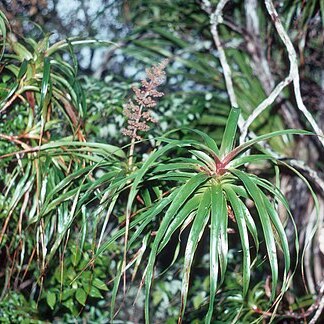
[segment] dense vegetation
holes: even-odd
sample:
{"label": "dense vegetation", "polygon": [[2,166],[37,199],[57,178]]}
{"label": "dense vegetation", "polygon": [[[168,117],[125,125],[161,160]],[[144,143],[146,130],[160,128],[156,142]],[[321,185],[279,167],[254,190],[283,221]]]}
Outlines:
{"label": "dense vegetation", "polygon": [[76,322],[103,323],[225,323],[273,322],[278,323],[320,323],[324,306],[323,247],[324,235],[324,162],[324,105],[322,100],[324,89],[324,2],[320,0],[297,1],[217,0],[140,1],[76,0],[62,11],[62,1],[3,1],[0,5],[0,219],[0,283],[0,321],[6,323]]}

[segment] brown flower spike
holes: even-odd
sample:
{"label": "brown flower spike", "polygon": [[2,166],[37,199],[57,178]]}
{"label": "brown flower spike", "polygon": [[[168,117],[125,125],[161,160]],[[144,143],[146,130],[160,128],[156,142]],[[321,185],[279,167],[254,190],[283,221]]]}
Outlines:
{"label": "brown flower spike", "polygon": [[138,131],[147,132],[150,128],[146,122],[157,122],[151,115],[151,109],[156,106],[157,102],[154,98],[162,97],[165,94],[156,90],[156,88],[162,84],[165,80],[165,68],[168,63],[167,58],[160,63],[146,70],[146,75],[148,79],[141,80],[142,85],[141,88],[133,86],[132,89],[135,95],[135,102],[131,100],[125,105],[123,111],[124,115],[127,119],[128,124],[126,128],[122,130],[123,134],[130,137],[133,140],[140,140],[143,138],[138,133]]}

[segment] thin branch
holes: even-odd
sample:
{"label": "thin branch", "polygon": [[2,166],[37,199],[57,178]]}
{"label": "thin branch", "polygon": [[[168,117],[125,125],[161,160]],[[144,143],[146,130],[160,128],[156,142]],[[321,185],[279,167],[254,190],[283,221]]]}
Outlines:
{"label": "thin branch", "polygon": [[[323,132],[317,124],[313,117],[304,104],[302,98],[300,88],[300,80],[299,75],[297,55],[293,45],[279,18],[272,1],[270,0],[265,0],[266,7],[274,23],[278,33],[281,39],[285,45],[287,50],[289,59],[291,66],[293,81],[294,90],[298,109],[302,112],[307,119],[310,124],[317,135],[324,136]],[[324,138],[319,137],[319,140],[324,148]]]}
{"label": "thin branch", "polygon": [[12,103],[18,98],[22,100],[20,101],[25,101],[26,100],[22,97],[20,92],[16,92],[5,104],[0,110],[0,114],[3,114],[8,107],[12,105]]}
{"label": "thin branch", "polygon": [[212,6],[210,1],[208,0],[202,0],[201,5],[201,7],[204,11],[210,15],[212,14]]}
{"label": "thin branch", "polygon": [[0,139],[2,139],[15,143],[16,145],[20,145],[25,149],[27,149],[32,148],[30,146],[23,142],[18,139],[17,136],[15,136],[3,134],[0,133]]}
{"label": "thin branch", "polygon": [[[251,57],[251,66],[255,75],[259,80],[267,96],[271,94],[272,90],[275,86],[275,81],[270,69],[269,63],[266,57],[264,46],[261,41],[261,35],[257,9],[258,9],[258,4],[257,0],[246,0],[245,3],[246,27],[247,28],[240,33],[244,38],[246,43],[246,49]],[[300,128],[297,113],[290,102],[286,101],[283,95],[281,93],[276,100],[281,105],[281,113],[287,125],[291,128]]]}
{"label": "thin branch", "polygon": [[302,257],[302,276],[305,288],[307,293],[316,294],[316,285],[313,276],[313,268],[314,264],[313,260],[314,256],[312,247],[315,237],[319,222],[319,216],[315,206],[308,204],[308,210],[312,212],[308,212],[309,216],[307,221],[304,237],[304,247]]}
{"label": "thin branch", "polygon": [[222,66],[227,90],[232,107],[238,108],[237,98],[234,91],[232,79],[232,75],[231,70],[227,61],[224,49],[221,43],[219,35],[217,28],[219,23],[222,23],[223,19],[222,14],[223,9],[229,0],[221,0],[218,4],[215,11],[210,16],[211,32],[216,46],[219,54],[219,58]]}
{"label": "thin branch", "polygon": [[318,138],[324,148],[324,136],[322,131],[315,121],[313,117],[304,104],[301,96],[299,75],[297,55],[293,45],[280,20],[277,12],[271,0],[265,0],[265,4],[268,12],[274,24],[279,36],[284,44],[288,53],[288,58],[290,63],[290,67],[289,74],[284,80],[280,82],[266,99],[259,105],[248,119],[244,125],[240,141],[242,143],[247,135],[247,131],[249,127],[255,118],[261,114],[278,96],[283,88],[289,84],[289,83],[293,82],[294,91],[298,109],[302,112],[312,127],[315,133],[320,136]]}
{"label": "thin branch", "polygon": [[[238,108],[237,99],[234,90],[232,79],[232,75],[230,67],[227,61],[226,55],[219,36],[218,30],[217,28],[219,24],[223,22],[222,12],[225,6],[230,0],[220,0],[214,12],[213,12],[211,4],[209,0],[203,0],[201,4],[202,9],[207,12],[210,16],[211,33],[219,55],[219,59],[222,67],[225,81],[226,88],[228,93],[230,102],[232,107]],[[241,114],[238,123],[239,129],[242,130],[243,124],[245,122]]]}
{"label": "thin branch", "polygon": [[262,101],[253,111],[248,118],[244,124],[241,133],[240,140],[240,144],[244,143],[245,140],[247,136],[248,130],[250,126],[257,117],[268,107],[275,101],[283,89],[289,84],[290,84],[293,79],[291,75],[289,75],[275,87],[267,98]]}

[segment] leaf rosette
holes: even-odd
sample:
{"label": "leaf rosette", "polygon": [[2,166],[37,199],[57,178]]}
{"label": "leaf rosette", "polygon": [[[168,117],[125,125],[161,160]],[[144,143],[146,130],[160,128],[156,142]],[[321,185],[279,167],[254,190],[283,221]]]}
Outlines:
{"label": "leaf rosette", "polygon": [[[280,296],[286,291],[291,276],[288,273],[291,267],[291,259],[287,237],[276,207],[281,203],[290,216],[289,205],[283,194],[277,186],[247,170],[245,166],[257,161],[272,161],[276,169],[279,162],[270,153],[264,152],[247,155],[246,151],[259,142],[278,136],[289,135],[308,135],[312,133],[302,130],[288,130],[278,131],[256,137],[234,148],[236,136],[237,123],[240,112],[236,107],[230,112],[220,149],[212,138],[199,130],[191,130],[203,140],[181,140],[166,138],[160,140],[166,144],[151,154],[135,173],[128,200],[128,209],[131,209],[143,183],[147,181],[154,181],[175,183],[169,193],[161,196],[147,209],[132,219],[128,228],[136,230],[130,233],[127,249],[131,250],[142,234],[152,237],[152,244],[145,244],[144,250],[150,250],[143,278],[145,285],[145,312],[146,322],[149,323],[149,302],[155,263],[157,258],[176,232],[182,232],[185,227],[191,225],[185,249],[181,297],[180,323],[185,311],[189,285],[189,280],[195,254],[198,245],[204,233],[208,232],[210,244],[210,299],[206,322],[211,322],[215,295],[224,278],[227,269],[229,217],[237,226],[243,254],[243,295],[247,295],[253,262],[250,253],[253,241],[257,254],[260,244],[259,238],[263,237],[271,270],[272,290],[271,299],[276,298],[279,277],[278,256],[278,249],[282,250],[284,262],[283,281]],[[123,235],[125,229],[121,229],[99,248],[98,254],[107,248],[114,240]],[[183,158],[177,153],[176,158],[168,157],[169,153],[180,148],[183,153]],[[247,203],[247,199],[253,200],[253,212]],[[152,236],[151,225],[158,223]],[[137,254],[137,258],[142,258],[143,252]],[[256,224],[261,224],[260,230]],[[118,278],[122,276],[121,269]],[[119,285],[118,279],[115,285]]]}

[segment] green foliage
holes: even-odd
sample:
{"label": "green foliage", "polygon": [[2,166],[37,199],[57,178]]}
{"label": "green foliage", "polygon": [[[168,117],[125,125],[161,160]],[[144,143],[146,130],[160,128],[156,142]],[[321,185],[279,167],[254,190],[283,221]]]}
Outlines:
{"label": "green foliage", "polygon": [[[155,1],[133,1],[130,5],[130,15],[135,28],[129,37],[130,45],[122,49],[127,56],[142,61],[146,64],[152,64],[162,57],[168,58],[171,62],[168,73],[172,90],[172,99],[179,98],[185,93],[187,97],[192,92],[191,108],[189,112],[183,104],[180,109],[171,115],[176,117],[183,111],[182,121],[190,118],[190,127],[201,127],[217,141],[221,140],[226,118],[230,110],[220,64],[218,57],[214,55],[214,45],[209,30],[209,18],[204,11],[200,9],[195,1],[190,1],[180,10],[176,10],[182,1],[165,2]],[[237,23],[233,25],[231,19],[219,28],[224,44],[228,44],[225,49],[228,61],[232,69],[233,81],[238,104],[242,111],[242,117],[247,118],[251,113],[267,96],[266,92],[260,80],[253,69],[253,60],[243,44],[251,41],[244,31],[236,27],[240,23],[244,26],[245,22],[242,15],[243,3],[238,1],[230,7]],[[273,104],[255,120],[251,126],[252,131],[262,134],[286,128],[283,118],[277,111],[277,105]],[[277,151],[283,153],[291,149],[294,143],[277,137],[268,143]],[[260,19],[261,38],[265,40],[267,31],[264,13],[259,11]],[[144,30],[151,30],[145,37],[141,37]],[[177,101],[173,101],[173,110]]]}
{"label": "green foliage", "polygon": [[5,298],[0,301],[0,315],[1,323],[17,323],[17,322],[26,324],[29,323],[40,323],[43,321],[38,320],[37,313],[37,307],[36,302],[32,301],[31,303],[27,301],[25,297],[21,294],[14,292],[12,292],[5,297]]}
{"label": "green foliage", "polygon": [[120,136],[120,130],[124,122],[124,117],[122,113],[125,99],[129,92],[130,86],[126,81],[119,80],[115,80],[111,77],[108,76],[102,81],[87,77],[83,77],[81,81],[83,90],[88,94],[86,99],[88,110],[88,114],[89,116],[85,125],[85,131],[87,135],[87,138],[102,142],[109,141],[111,143],[126,144],[125,139]]}
{"label": "green foliage", "polygon": [[[7,260],[14,260],[5,265],[12,270],[5,272],[3,295],[12,282],[22,280],[31,272],[42,289],[43,282],[41,276],[51,264],[52,259],[62,247],[71,227],[76,226],[75,220],[78,215],[81,221],[87,219],[84,211],[77,215],[75,211],[79,199],[83,193],[80,187],[97,167],[104,161],[114,160],[125,156],[121,149],[108,144],[90,143],[85,142],[82,120],[86,117],[86,105],[84,93],[76,76],[78,66],[68,64],[63,60],[60,52],[67,48],[74,60],[73,45],[94,43],[93,41],[72,39],[50,45],[48,35],[38,42],[30,38],[17,40],[16,36],[10,33],[5,34],[2,27],[6,49],[1,62],[1,98],[0,109],[1,119],[0,123],[1,129],[0,161],[1,169],[1,199],[0,212],[2,224],[0,236],[1,248]],[[58,299],[53,293],[48,296],[48,302],[52,308]],[[81,247],[82,249],[85,240],[86,228],[85,222]],[[88,182],[84,189],[91,187]],[[19,261],[15,262],[17,255]]]}
{"label": "green foliage", "polygon": [[[184,315],[187,299],[190,274],[194,257],[198,244],[206,230],[208,224],[210,224],[210,306],[207,316],[207,322],[211,321],[213,310],[214,298],[218,286],[223,282],[227,266],[228,250],[228,218],[232,217],[238,227],[243,253],[243,297],[247,294],[250,278],[251,259],[248,233],[252,235],[258,253],[260,231],[257,230],[256,223],[244,201],[248,198],[254,202],[263,233],[272,275],[272,300],[275,297],[278,283],[278,261],[276,249],[276,242],[284,254],[285,265],[282,292],[286,290],[289,279],[288,274],[291,262],[287,238],[276,209],[265,193],[272,194],[274,202],[282,203],[290,214],[288,203],[279,189],[264,179],[240,170],[247,160],[241,154],[256,143],[279,135],[296,134],[310,134],[305,131],[289,130],[276,132],[261,136],[245,143],[240,146],[233,148],[239,111],[235,107],[229,116],[220,150],[212,138],[201,132],[195,131],[203,138],[203,143],[193,140],[179,140],[163,139],[167,144],[149,156],[139,170],[135,172],[135,178],[129,194],[128,205],[132,205],[138,190],[138,186],[147,175],[149,181],[178,181],[177,186],[170,189],[172,193],[161,199],[144,213],[145,217],[139,216],[135,221],[130,223],[130,227],[140,226],[131,236],[128,249],[132,248],[131,242],[137,242],[140,236],[151,224],[156,222],[156,217],[163,209],[163,216],[159,225],[155,230],[155,236],[150,247],[150,251],[143,279],[145,283],[145,318],[149,323],[149,303],[154,267],[157,257],[171,239],[172,235],[177,231],[182,232],[185,227],[192,223],[185,250],[181,291],[181,319]],[[275,160],[270,154],[249,155],[250,160]],[[176,158],[165,157],[169,152],[180,147],[186,148],[182,156],[178,153]],[[98,254],[110,245],[111,239],[99,249]],[[217,276],[220,267],[220,278]],[[117,231],[116,238],[120,235]],[[147,229],[148,235],[151,229]],[[142,258],[141,252],[138,258]]]}
{"label": "green foliage", "polygon": [[[104,256],[98,259],[94,268],[85,270],[90,258],[90,247],[87,243],[82,252],[80,248],[72,243],[68,247],[64,252],[64,259],[61,259],[60,263],[56,268],[52,270],[48,276],[49,280],[45,280],[41,299],[45,299],[48,306],[52,311],[53,315],[65,313],[67,308],[70,314],[76,316],[82,311],[82,307],[98,299],[103,299],[103,294],[109,289],[104,281],[107,276],[107,270],[110,266],[110,260],[108,256]],[[82,273],[77,279],[76,275]]]}
{"label": "green foliage", "polygon": [[[290,173],[295,173],[308,187],[318,213],[318,199],[306,178],[276,153],[288,152],[291,156],[296,143],[293,135],[300,135],[301,141],[313,133],[302,130],[287,129],[283,116],[267,111],[257,118],[251,128],[256,134],[253,138],[237,145],[237,127],[240,116],[246,118],[267,95],[259,76],[255,74],[250,53],[243,45],[247,37],[229,19],[220,30],[231,69],[240,108],[230,108],[218,58],[211,41],[208,15],[191,0],[183,7],[183,1],[130,1],[128,16],[136,28],[124,39],[120,51],[130,68],[140,69],[165,57],[170,59],[165,95],[153,113],[159,122],[147,139],[128,144],[120,132],[124,122],[123,106],[127,101],[131,85],[123,76],[110,74],[102,81],[86,76],[79,77],[74,46],[115,45],[111,43],[74,38],[51,44],[47,35],[38,40],[13,36],[5,16],[0,12],[1,62],[0,97],[0,253],[5,260],[0,276],[3,287],[0,305],[0,318],[9,323],[17,321],[35,322],[43,320],[70,322],[80,321],[97,322],[129,321],[128,312],[138,306],[138,321],[160,320],[169,323],[185,320],[189,322],[257,322],[271,310],[273,321],[278,309],[284,310],[282,301],[296,271],[299,259],[297,231],[294,216],[279,182]],[[315,17],[319,6],[319,1],[309,1],[301,19],[302,26]],[[239,24],[245,22],[240,1],[233,1],[233,15]],[[265,40],[268,26],[264,13],[260,11],[257,18],[262,22],[260,39]],[[299,2],[289,8],[290,17],[301,10],[303,4]],[[311,304],[312,299],[308,295],[301,303],[303,307]],[[279,57],[281,53],[274,44],[274,56]],[[282,100],[290,99],[288,90]],[[136,286],[140,287],[137,295],[132,289]],[[301,307],[296,300],[292,308]],[[271,144],[270,151],[264,142]]]}
{"label": "green foliage", "polygon": [[292,24],[299,27],[301,29],[308,28],[308,24],[310,23],[311,19],[315,17],[319,13],[322,21],[322,25],[324,28],[324,2],[321,0],[312,0],[305,2],[300,0],[294,1],[288,0],[290,1],[285,2],[284,9],[287,13],[287,25]]}

